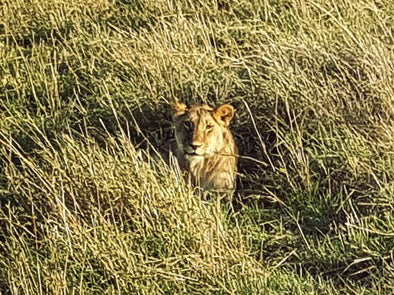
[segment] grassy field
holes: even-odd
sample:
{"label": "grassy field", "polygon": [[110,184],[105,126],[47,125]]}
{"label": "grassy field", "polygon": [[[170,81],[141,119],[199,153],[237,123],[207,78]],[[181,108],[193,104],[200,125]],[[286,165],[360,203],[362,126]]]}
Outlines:
{"label": "grassy field", "polygon": [[[337,0],[234,0],[3,0],[0,9],[0,294],[387,294],[393,294],[394,288],[394,0]],[[204,200],[168,164],[168,143],[173,137],[168,104],[176,99],[189,103],[230,103],[238,109],[232,126],[240,151],[240,175],[234,201]]]}

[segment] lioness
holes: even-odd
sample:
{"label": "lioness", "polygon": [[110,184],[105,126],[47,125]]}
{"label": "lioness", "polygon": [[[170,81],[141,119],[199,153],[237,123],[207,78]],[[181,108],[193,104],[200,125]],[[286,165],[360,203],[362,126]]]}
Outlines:
{"label": "lioness", "polygon": [[187,171],[191,177],[194,184],[204,189],[222,191],[232,191],[235,187],[235,181],[237,170],[237,154],[238,150],[235,143],[234,138],[229,128],[230,122],[234,115],[235,110],[230,104],[224,104],[214,108],[207,105],[194,105],[189,107],[182,103],[176,102],[173,106],[174,113],[175,137],[176,143],[175,154],[182,169]]}

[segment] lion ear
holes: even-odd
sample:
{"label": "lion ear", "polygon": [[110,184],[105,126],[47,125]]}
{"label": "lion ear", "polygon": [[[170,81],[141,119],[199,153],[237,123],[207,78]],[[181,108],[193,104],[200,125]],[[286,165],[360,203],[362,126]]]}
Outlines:
{"label": "lion ear", "polygon": [[186,104],[182,103],[178,101],[176,101],[172,104],[172,108],[176,115],[180,115],[184,113],[185,112],[187,108]]}
{"label": "lion ear", "polygon": [[219,124],[224,124],[222,125],[227,126],[231,123],[230,122],[234,115],[235,111],[234,107],[228,104],[223,104],[214,109],[213,114],[213,115],[215,119]]}

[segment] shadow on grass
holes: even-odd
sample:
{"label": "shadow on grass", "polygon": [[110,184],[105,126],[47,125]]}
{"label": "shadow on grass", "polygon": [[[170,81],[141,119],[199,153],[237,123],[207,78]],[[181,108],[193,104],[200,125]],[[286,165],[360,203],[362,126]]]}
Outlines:
{"label": "shadow on grass", "polygon": [[[144,105],[139,108],[132,111],[123,112],[124,118],[123,129],[127,131],[129,139],[136,148],[140,148],[149,152],[154,156],[158,153],[162,156],[164,160],[168,160],[170,147],[175,140],[172,125],[172,116],[170,106],[164,103],[154,106]],[[267,170],[266,157],[261,149],[256,148],[260,144],[253,130],[252,122],[242,123],[236,118],[232,124],[231,129],[235,137],[236,142],[239,149],[239,159],[238,167],[240,175],[237,180],[237,192],[241,198],[251,194],[260,192],[259,188],[265,183],[262,178]],[[266,138],[273,134],[265,134]],[[240,104],[235,105],[239,108]],[[272,141],[272,138],[267,139]]]}

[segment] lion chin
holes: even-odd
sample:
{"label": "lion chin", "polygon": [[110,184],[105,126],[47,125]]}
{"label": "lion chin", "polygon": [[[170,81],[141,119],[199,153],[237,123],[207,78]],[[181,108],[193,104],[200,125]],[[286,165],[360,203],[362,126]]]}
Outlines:
{"label": "lion chin", "polygon": [[176,102],[173,106],[173,122],[175,130],[176,147],[174,152],[181,167],[191,177],[193,184],[205,190],[232,191],[235,189],[235,183],[237,171],[237,148],[232,134],[229,128],[230,122],[234,115],[235,109],[230,105],[226,104],[213,108],[207,105],[197,105],[187,106],[182,103]]}

